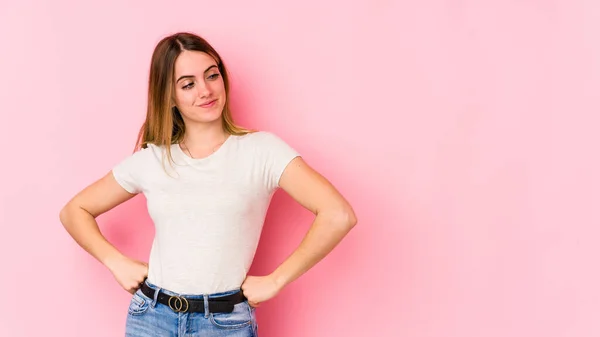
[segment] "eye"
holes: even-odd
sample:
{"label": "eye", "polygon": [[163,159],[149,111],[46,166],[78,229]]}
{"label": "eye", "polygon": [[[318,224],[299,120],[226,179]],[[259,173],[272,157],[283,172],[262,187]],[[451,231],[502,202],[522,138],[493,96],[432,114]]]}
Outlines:
{"label": "eye", "polygon": [[183,86],[182,89],[186,90],[191,89],[194,85],[194,83],[192,82],[188,84]]}
{"label": "eye", "polygon": [[214,73],[216,74],[213,74],[209,76],[208,77],[209,80],[213,80],[217,79],[220,75],[219,73]]}

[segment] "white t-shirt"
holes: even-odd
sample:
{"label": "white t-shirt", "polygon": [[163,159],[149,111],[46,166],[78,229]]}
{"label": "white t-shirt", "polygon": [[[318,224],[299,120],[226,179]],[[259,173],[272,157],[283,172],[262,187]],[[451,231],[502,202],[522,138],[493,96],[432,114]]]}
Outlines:
{"label": "white t-shirt", "polygon": [[210,294],[239,288],[246,276],[254,257],[268,207],[285,167],[299,154],[279,137],[270,132],[260,131],[241,136],[230,135],[219,149],[209,156],[201,159],[192,159],[176,144],[171,145],[174,164],[169,163],[164,147],[151,145],[134,153],[116,165],[112,172],[118,183],[130,193],[143,193],[147,200],[148,212],[155,225],[155,235],[150,253],[148,281],[168,290],[183,294]]}

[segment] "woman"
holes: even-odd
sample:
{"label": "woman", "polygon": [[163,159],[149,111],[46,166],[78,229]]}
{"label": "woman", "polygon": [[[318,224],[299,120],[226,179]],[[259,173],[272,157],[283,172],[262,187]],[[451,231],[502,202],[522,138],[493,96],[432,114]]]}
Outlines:
{"label": "woman", "polygon": [[[60,212],[61,221],[68,232],[80,246],[107,267],[121,286],[132,294],[126,325],[126,336],[258,336],[254,308],[278,294],[282,288],[299,277],[329,253],[357,222],[352,208],[328,181],[304,162],[297,152],[273,133],[247,130],[235,125],[228,104],[229,83],[226,68],[219,54],[201,37],[188,33],[179,33],[163,38],[155,48],[151,61],[147,115],[140,132],[135,152],[118,163],[109,173],[77,194]],[[258,243],[264,220],[272,195],[279,187],[304,207],[316,215],[314,222],[298,248],[270,274],[265,276],[247,276]],[[95,218],[138,194],[144,193],[150,215],[156,228],[148,265],[124,256],[101,235]]]}

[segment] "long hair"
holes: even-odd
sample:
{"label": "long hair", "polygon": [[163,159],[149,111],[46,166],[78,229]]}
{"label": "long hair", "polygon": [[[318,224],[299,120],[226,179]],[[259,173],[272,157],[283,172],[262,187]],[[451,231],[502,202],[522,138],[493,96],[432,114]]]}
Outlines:
{"label": "long hair", "polygon": [[171,145],[180,143],[183,139],[185,132],[185,125],[180,113],[177,108],[172,108],[172,104],[174,92],[174,72],[176,59],[184,50],[204,52],[212,57],[216,62],[224,82],[226,98],[222,113],[223,130],[232,135],[242,135],[255,131],[243,128],[235,124],[232,117],[229,102],[229,93],[230,89],[229,78],[225,64],[215,49],[204,39],[194,34],[186,32],[181,32],[163,38],[156,46],[152,56],[149,77],[147,114],[146,119],[138,134],[135,150],[147,148],[148,144],[152,144],[165,147],[168,156],[172,162]]}

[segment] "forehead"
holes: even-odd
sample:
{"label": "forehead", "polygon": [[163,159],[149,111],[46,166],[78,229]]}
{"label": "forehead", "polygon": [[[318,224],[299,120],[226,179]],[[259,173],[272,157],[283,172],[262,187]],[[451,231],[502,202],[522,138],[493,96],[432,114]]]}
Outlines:
{"label": "forehead", "polygon": [[197,51],[190,51],[184,50],[178,57],[175,62],[175,78],[186,75],[202,75],[207,68],[213,65],[216,65],[216,61],[212,57],[206,53]]}

